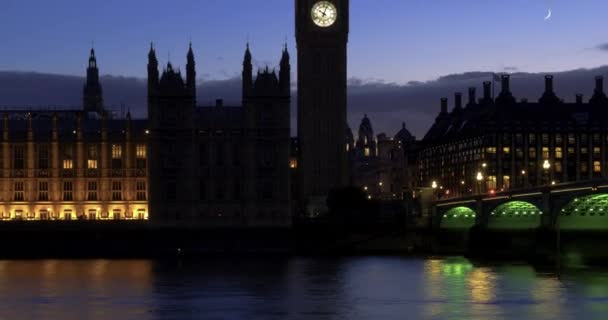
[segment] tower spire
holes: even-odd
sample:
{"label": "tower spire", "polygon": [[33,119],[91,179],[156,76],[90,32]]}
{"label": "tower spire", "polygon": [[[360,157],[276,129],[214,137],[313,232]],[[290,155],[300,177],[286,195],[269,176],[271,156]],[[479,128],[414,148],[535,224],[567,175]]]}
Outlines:
{"label": "tower spire", "polygon": [[153,42],[150,42],[150,49],[148,55],[148,64],[147,68],[148,76],[148,96],[152,95],[156,90],[158,85],[159,78],[158,63]]}
{"label": "tower spire", "polygon": [[88,62],[87,73],[87,77],[86,82],[83,89],[83,109],[87,112],[95,112],[99,113],[103,110],[103,106],[102,89],[99,80],[99,72],[94,48],[92,47],[90,50],[90,54]]}
{"label": "tower spire", "polygon": [[252,56],[250,51],[249,42],[246,43],[246,48],[244,56],[243,64],[242,81],[242,98],[244,99],[250,95],[252,89],[253,83],[253,75]]}
{"label": "tower spire", "polygon": [[187,83],[187,87],[190,93],[194,100],[196,99],[196,70],[195,65],[196,67],[194,55],[192,47],[192,42],[190,41],[189,45],[189,49],[187,55],[187,63],[186,70],[187,74],[186,77]]}
{"label": "tower spire", "polygon": [[290,96],[291,83],[290,79],[291,73],[290,58],[289,53],[287,48],[287,44],[285,41],[284,47],[282,52],[282,56],[280,64],[280,70],[279,75],[281,90],[282,95],[286,96]]}

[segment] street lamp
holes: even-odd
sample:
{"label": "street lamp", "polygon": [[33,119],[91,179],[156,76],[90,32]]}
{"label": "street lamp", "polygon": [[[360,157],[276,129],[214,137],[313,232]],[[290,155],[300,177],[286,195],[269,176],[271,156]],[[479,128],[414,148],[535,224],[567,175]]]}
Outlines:
{"label": "street lamp", "polygon": [[436,200],[440,199],[439,198],[438,189],[438,185],[436,181],[432,181],[431,186],[433,190],[433,195]]}
{"label": "street lamp", "polygon": [[483,178],[483,175],[481,171],[478,171],[476,177],[476,179],[478,183],[478,193],[482,193],[482,188],[481,186]]}
{"label": "street lamp", "polygon": [[543,167],[545,175],[547,185],[549,185],[549,170],[551,166],[549,160],[544,160],[542,167]]}

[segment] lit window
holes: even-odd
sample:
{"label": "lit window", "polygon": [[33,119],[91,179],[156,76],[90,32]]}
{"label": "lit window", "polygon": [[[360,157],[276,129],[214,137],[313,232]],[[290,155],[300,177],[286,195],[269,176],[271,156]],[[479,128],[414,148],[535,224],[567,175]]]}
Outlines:
{"label": "lit window", "polygon": [[542,150],[542,155],[543,159],[548,159],[549,157],[549,148],[547,147],[543,147]]}
{"label": "lit window", "polygon": [[560,159],[564,157],[563,156],[562,147],[556,147],[555,150],[555,157],[556,159]]}
{"label": "lit window", "polygon": [[38,187],[38,200],[41,201],[48,201],[48,182],[44,181],[45,182],[39,182]]}
{"label": "lit window", "polygon": [[112,159],[121,159],[122,157],[122,146],[117,144],[113,144],[111,149],[112,153]]}
{"label": "lit window", "polygon": [[536,148],[532,147],[530,147],[529,150],[529,157],[532,158],[536,158]]}
{"label": "lit window", "polygon": [[561,173],[563,171],[562,167],[562,163],[560,162],[555,162],[554,165],[555,170],[557,173]]}
{"label": "lit window", "polygon": [[15,182],[14,185],[14,201],[24,201],[24,182]]}
{"label": "lit window", "polygon": [[496,147],[488,147],[487,149],[487,153],[492,154],[496,154]]}
{"label": "lit window", "polygon": [[73,199],[73,185],[71,181],[64,181],[63,186],[63,200],[66,201],[72,201]]}
{"label": "lit window", "polygon": [[292,169],[296,169],[298,167],[298,163],[296,158],[291,158],[290,161],[290,168]]}
{"label": "lit window", "polygon": [[144,181],[137,181],[136,186],[137,192],[136,196],[138,201],[145,201],[146,199],[146,182]]}
{"label": "lit window", "polygon": [[364,147],[364,155],[367,157],[371,156],[370,155],[370,148],[366,147],[365,149]]}
{"label": "lit window", "polygon": [[114,201],[118,201],[122,200],[122,185],[121,181],[113,181],[112,184],[112,200]]}
{"label": "lit window", "polygon": [[601,172],[601,165],[600,161],[594,161],[593,164],[593,169],[595,173],[597,173]]}
{"label": "lit window", "polygon": [[574,134],[569,134],[568,137],[568,144],[574,144],[576,143],[576,139]]}
{"label": "lit window", "polygon": [[348,152],[350,149],[350,144],[347,143],[346,146],[346,151]]}
{"label": "lit window", "polygon": [[144,145],[137,145],[136,148],[136,157],[139,159],[146,159],[147,154],[146,151],[146,146]]}
{"label": "lit window", "polygon": [[593,149],[593,153],[595,156],[599,156],[601,153],[601,148],[599,147],[594,147]]}
{"label": "lit window", "polygon": [[497,180],[496,176],[488,176],[487,181],[487,188],[490,189],[496,189],[497,184]]}
{"label": "lit window", "polygon": [[97,169],[98,167],[98,161],[95,159],[89,159],[87,162],[87,168],[90,169]]}
{"label": "lit window", "polygon": [[508,189],[509,189],[511,185],[510,176],[503,176],[503,188]]}
{"label": "lit window", "polygon": [[89,181],[87,185],[87,200],[90,201],[96,201],[98,200],[97,195],[97,182],[95,181]]}
{"label": "lit window", "polygon": [[64,159],[63,162],[63,169],[73,169],[73,160],[69,159]]}
{"label": "lit window", "polygon": [[503,153],[506,155],[510,154],[510,147],[503,147]]}

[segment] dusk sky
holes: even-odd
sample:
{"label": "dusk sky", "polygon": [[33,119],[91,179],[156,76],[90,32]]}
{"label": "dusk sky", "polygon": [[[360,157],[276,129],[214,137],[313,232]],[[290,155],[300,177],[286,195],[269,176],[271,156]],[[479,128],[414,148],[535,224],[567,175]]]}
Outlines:
{"label": "dusk sky", "polygon": [[[165,1],[157,0],[139,1],[107,0],[101,1],[67,0],[40,1],[28,0],[2,0],[0,15],[0,70],[32,71],[76,75],[83,75],[89,48],[93,42],[97,51],[102,74],[144,77],[147,52],[150,40],[155,42],[160,61],[165,63],[169,55],[175,64],[183,66],[188,43],[191,38],[196,52],[199,77],[207,79],[224,79],[239,75],[244,45],[249,40],[258,64],[277,64],[282,44],[286,40],[291,51],[295,52],[293,0],[187,0]],[[373,0],[351,0],[351,28],[349,48],[349,77],[400,83],[431,80],[443,75],[468,71],[557,71],[602,65],[608,62],[608,52],[597,47],[608,41],[606,15],[608,11],[608,1],[602,0]],[[550,8],[553,12],[550,20],[543,20]]]}

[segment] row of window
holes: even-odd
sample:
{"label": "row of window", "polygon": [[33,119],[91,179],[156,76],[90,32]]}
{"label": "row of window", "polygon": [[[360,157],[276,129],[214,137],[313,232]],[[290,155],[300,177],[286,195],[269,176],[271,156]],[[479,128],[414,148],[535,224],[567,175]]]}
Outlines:
{"label": "row of window", "polygon": [[21,209],[14,210],[14,212],[6,211],[0,215],[0,219],[5,220],[37,220],[35,219],[44,220],[71,220],[75,219],[82,220],[112,219],[116,220],[123,219],[135,219],[142,220],[146,219],[146,209],[137,209],[135,212],[131,211],[123,211],[119,209],[114,209],[111,211],[103,211],[98,208],[96,209],[90,209],[86,212],[80,212],[79,214],[75,215],[71,209],[67,209],[63,210],[63,216],[61,216],[60,211],[54,211],[47,209],[42,209],[38,211],[38,218],[35,211],[25,211]]}
{"label": "row of window", "polygon": [[[112,181],[111,185],[112,201],[123,201],[123,186],[122,181]],[[72,181],[64,181],[62,185],[62,197],[63,201],[73,201],[73,196],[74,186]],[[98,185],[97,181],[87,181],[87,201],[98,201]],[[49,183],[46,181],[38,181],[38,201],[49,201]],[[147,197],[146,188],[146,182],[142,180],[138,180],[136,183],[136,201],[146,201]],[[14,201],[24,201],[25,197],[24,181],[18,181],[14,183]]]}
{"label": "row of window", "polygon": [[[25,146],[20,145],[12,146],[12,168],[18,170],[25,169]],[[39,145],[37,155],[37,168],[42,169],[49,169],[50,165],[50,153],[48,145]],[[63,169],[74,169],[74,154],[72,145],[67,145],[62,147],[61,157]],[[119,144],[111,144],[111,151],[112,168],[122,168],[123,152],[123,146]],[[87,150],[87,169],[98,169],[99,154],[97,145],[89,145]],[[146,145],[142,144],[138,144],[135,149],[136,159],[136,166],[141,169],[145,168],[147,155]]]}

